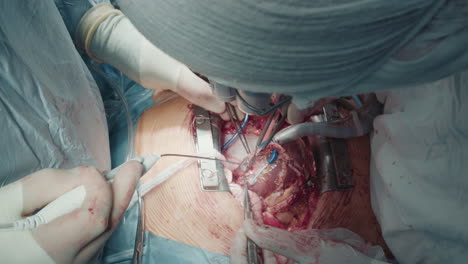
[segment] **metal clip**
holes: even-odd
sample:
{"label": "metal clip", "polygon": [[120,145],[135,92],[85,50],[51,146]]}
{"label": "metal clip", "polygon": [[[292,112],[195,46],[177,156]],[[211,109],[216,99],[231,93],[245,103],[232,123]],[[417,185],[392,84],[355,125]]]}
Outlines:
{"label": "metal clip", "polygon": [[[197,149],[197,153],[202,154],[210,152],[214,149],[220,151],[221,145],[221,119],[218,117],[199,107],[194,107],[196,133],[195,133],[194,137]],[[202,189],[205,191],[230,191],[224,172],[224,166],[220,161],[212,160],[198,160],[199,171],[199,175]]]}

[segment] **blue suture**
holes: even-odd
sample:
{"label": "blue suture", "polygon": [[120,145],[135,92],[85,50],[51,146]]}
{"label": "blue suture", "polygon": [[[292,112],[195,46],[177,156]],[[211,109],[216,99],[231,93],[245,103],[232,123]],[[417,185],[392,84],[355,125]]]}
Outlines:
{"label": "blue suture", "polygon": [[223,151],[232,144],[239,135],[240,133],[245,127],[248,121],[250,115],[246,114],[245,115],[243,122],[239,128],[233,136],[222,146],[221,151]]}
{"label": "blue suture", "polygon": [[268,159],[268,163],[270,164],[274,163],[277,159],[279,155],[279,152],[277,150],[273,149]]}
{"label": "blue suture", "polygon": [[352,97],[358,106],[361,108],[363,105],[361,101],[357,95],[353,95]]}

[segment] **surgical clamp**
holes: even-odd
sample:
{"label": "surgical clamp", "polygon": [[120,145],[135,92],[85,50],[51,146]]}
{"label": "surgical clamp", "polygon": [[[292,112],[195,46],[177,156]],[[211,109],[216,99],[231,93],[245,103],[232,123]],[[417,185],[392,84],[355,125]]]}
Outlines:
{"label": "surgical clamp", "polygon": [[[253,219],[253,214],[251,206],[250,199],[248,192],[248,183],[246,175],[245,174],[247,173],[244,173],[244,219]],[[249,264],[258,264],[259,262],[258,250],[257,246],[251,239],[247,238],[247,260]]]}

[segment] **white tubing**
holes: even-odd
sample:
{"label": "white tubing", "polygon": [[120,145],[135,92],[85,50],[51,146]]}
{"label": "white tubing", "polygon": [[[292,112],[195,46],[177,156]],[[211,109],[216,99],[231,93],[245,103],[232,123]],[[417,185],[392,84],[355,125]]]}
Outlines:
{"label": "white tubing", "polygon": [[71,212],[76,209],[80,208],[86,196],[85,186],[81,185],[69,191],[50,203],[34,215],[13,222],[9,229],[10,230],[23,230],[36,228],[41,225],[49,223],[59,217],[67,214]]}
{"label": "white tubing", "polygon": [[151,179],[143,184],[140,185],[140,189],[139,190],[142,197],[155,187],[161,184],[171,177],[173,175],[178,172],[178,171],[187,167],[196,161],[195,159],[184,159],[179,161],[173,165],[167,168]]}
{"label": "white tubing", "polygon": [[[156,187],[164,182],[180,170],[185,168],[189,166],[194,163],[197,159],[184,159],[179,161],[173,165],[167,168],[148,181],[144,183],[139,186],[139,192],[142,197],[150,191]],[[135,191],[131,200],[127,208],[127,210],[132,207],[134,203],[138,200],[138,195],[136,191]]]}

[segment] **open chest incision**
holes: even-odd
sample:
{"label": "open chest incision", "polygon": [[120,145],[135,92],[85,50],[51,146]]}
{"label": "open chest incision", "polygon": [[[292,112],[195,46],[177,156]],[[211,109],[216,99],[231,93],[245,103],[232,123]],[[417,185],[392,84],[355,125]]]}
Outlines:
{"label": "open chest incision", "polygon": [[[262,219],[265,224],[291,230],[305,228],[314,206],[321,194],[328,191],[346,190],[354,187],[349,156],[345,139],[333,138],[322,136],[308,136],[283,144],[271,143],[259,154],[251,168],[245,175],[249,184],[249,190],[253,192],[260,198],[262,205]],[[220,151],[226,159],[240,163],[247,154],[239,141],[231,140],[236,132],[235,127],[229,121],[225,122],[210,113],[199,108],[195,107],[194,115],[195,133],[195,139],[198,153],[204,153],[210,148]],[[199,174],[202,189],[206,191],[230,191],[230,185],[235,184],[243,186],[244,181],[240,171],[230,167],[232,178],[226,176],[222,162],[205,160],[199,162]],[[253,148],[265,123],[265,117],[251,117],[243,130],[248,143]],[[332,103],[323,107],[323,113],[309,117],[309,122],[335,122],[340,119],[340,112],[337,105]],[[228,142],[229,146],[225,147]]]}

